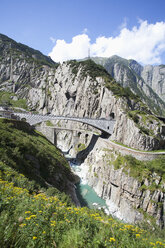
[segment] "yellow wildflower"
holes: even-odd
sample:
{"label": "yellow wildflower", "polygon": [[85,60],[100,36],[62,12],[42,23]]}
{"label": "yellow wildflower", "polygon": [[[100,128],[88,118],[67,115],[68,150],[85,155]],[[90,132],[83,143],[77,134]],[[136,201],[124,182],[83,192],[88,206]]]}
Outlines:
{"label": "yellow wildflower", "polygon": [[30,218],[35,218],[37,216],[35,215],[31,215]]}
{"label": "yellow wildflower", "polygon": [[136,238],[141,236],[140,235],[140,234],[136,234]]}
{"label": "yellow wildflower", "polygon": [[38,238],[35,236],[33,236],[33,240],[36,240]]}
{"label": "yellow wildflower", "polygon": [[115,238],[111,237],[110,240],[110,242],[115,242],[117,240]]}
{"label": "yellow wildflower", "polygon": [[28,217],[24,219],[29,220],[32,218]]}
{"label": "yellow wildflower", "polygon": [[156,241],[156,244],[163,245],[163,243],[159,241]]}
{"label": "yellow wildflower", "polygon": [[31,211],[26,211],[25,214],[27,214],[31,213]]}

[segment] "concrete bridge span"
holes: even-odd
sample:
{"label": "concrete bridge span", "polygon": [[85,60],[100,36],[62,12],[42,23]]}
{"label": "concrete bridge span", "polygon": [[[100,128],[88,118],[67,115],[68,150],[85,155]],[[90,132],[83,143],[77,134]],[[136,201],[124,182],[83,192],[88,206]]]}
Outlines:
{"label": "concrete bridge span", "polygon": [[112,120],[102,119],[87,118],[71,117],[64,116],[46,115],[37,114],[23,113],[19,113],[15,112],[14,115],[18,116],[21,120],[24,119],[31,125],[39,124],[39,123],[47,121],[56,120],[65,120],[76,121],[85,124],[87,124],[111,135],[113,133],[113,129],[115,124],[115,120],[111,119]]}

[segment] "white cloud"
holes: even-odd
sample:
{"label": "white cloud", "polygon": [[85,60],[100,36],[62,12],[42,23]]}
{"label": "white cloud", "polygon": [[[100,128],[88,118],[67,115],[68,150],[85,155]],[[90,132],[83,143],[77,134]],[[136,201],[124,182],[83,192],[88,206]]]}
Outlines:
{"label": "white cloud", "polygon": [[59,62],[60,62],[71,59],[78,59],[86,57],[88,53],[88,51],[90,44],[90,40],[88,36],[89,35],[83,34],[79,35],[78,35],[72,38],[72,42],[71,43],[67,43],[63,40],[57,40],[55,45],[51,53],[49,53],[49,55],[54,61]]}
{"label": "white cloud", "polygon": [[90,44],[90,39],[87,34],[83,34],[73,37],[71,43],[67,43],[63,40],[57,40],[55,45],[52,51],[49,55],[56,62],[60,62],[71,59],[78,59],[83,58],[88,56],[88,50],[90,46],[90,55],[92,56],[109,57],[116,54],[124,58],[130,59],[134,59],[144,64],[148,64],[161,63],[161,56],[164,51],[165,53],[165,22],[158,22],[154,24],[150,24],[146,21],[139,20],[139,25],[129,29],[126,26],[126,20],[124,25],[123,25],[118,36],[104,37],[105,36],[98,37],[94,43]]}

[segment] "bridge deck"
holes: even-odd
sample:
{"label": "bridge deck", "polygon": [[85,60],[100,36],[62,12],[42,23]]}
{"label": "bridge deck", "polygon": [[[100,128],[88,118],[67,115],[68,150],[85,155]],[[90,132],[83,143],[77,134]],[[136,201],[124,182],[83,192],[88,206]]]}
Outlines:
{"label": "bridge deck", "polygon": [[115,124],[115,120],[100,119],[88,118],[70,117],[63,116],[47,115],[36,114],[22,113],[18,113],[16,112],[13,114],[20,117],[20,119],[25,119],[30,125],[34,125],[42,122],[54,120],[67,120],[80,122],[84,124],[87,124],[100,130],[105,132],[109,134],[111,134],[113,133],[113,129]]}

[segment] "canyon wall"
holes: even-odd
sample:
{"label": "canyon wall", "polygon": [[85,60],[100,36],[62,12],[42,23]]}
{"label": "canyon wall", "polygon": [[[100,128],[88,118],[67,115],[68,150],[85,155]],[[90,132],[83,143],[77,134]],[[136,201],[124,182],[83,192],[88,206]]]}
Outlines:
{"label": "canyon wall", "polygon": [[[115,151],[112,146],[107,146],[107,142],[103,139],[99,138],[94,148],[85,160],[81,166],[82,170],[86,171],[85,177],[89,185],[94,188],[94,189],[99,196],[106,200],[106,202],[109,208],[109,212],[114,216],[126,222],[132,223],[136,223],[143,220],[144,212],[156,219],[157,224],[163,227],[165,224],[165,184],[162,179],[162,177],[155,173],[151,173],[147,174],[145,170],[140,172],[140,168],[136,168],[132,172],[131,168],[127,167],[125,162],[122,161],[122,157],[119,152]],[[123,160],[124,161],[128,159],[133,159],[128,157]],[[114,161],[118,158],[118,163]],[[151,221],[150,218],[147,220]]]}

